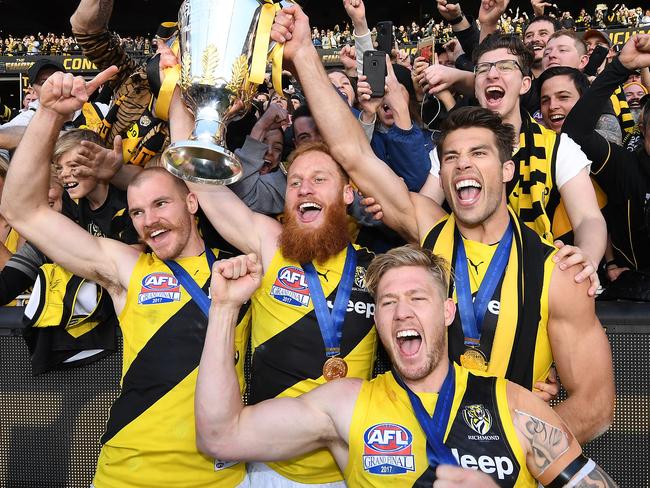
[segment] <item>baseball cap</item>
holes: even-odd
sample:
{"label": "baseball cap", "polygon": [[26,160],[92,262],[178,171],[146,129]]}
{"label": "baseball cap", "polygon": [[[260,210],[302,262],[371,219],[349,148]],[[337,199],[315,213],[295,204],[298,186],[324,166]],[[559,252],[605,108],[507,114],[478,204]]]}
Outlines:
{"label": "baseball cap", "polygon": [[583,35],[583,40],[587,40],[588,38],[597,37],[601,39],[604,42],[610,47],[613,46],[609,37],[606,33],[599,30],[594,29],[590,29],[586,31],[585,31]]}
{"label": "baseball cap", "polygon": [[59,71],[66,72],[66,69],[60,63],[47,58],[40,58],[34,62],[28,70],[27,74],[31,84],[36,80],[40,71],[46,68],[54,69],[55,71]]}

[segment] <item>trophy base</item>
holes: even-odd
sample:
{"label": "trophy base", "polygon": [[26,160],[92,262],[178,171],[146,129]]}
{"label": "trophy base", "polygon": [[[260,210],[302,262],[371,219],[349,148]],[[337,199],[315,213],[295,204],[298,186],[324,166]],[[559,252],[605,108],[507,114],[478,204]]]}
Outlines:
{"label": "trophy base", "polygon": [[162,160],[167,170],[176,176],[190,182],[217,185],[228,185],[239,180],[242,175],[242,166],[235,154],[226,149],[206,141],[194,140],[188,140],[171,144],[162,155]]}

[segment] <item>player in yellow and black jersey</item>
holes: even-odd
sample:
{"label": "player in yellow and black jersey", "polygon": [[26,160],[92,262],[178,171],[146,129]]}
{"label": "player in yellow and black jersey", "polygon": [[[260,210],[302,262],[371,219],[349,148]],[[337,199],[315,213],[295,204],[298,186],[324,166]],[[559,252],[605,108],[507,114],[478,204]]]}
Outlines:
{"label": "player in yellow and black jersey", "polygon": [[[611,353],[607,338],[595,315],[593,299],[587,295],[587,285],[575,282],[576,268],[562,269],[557,264],[548,278],[549,268],[533,274],[535,280],[544,275],[549,287],[540,293],[532,291],[530,305],[519,296],[513,300],[510,294],[529,293],[518,280],[517,290],[501,290],[508,294],[508,301],[503,303],[504,317],[499,317],[493,344],[502,343],[504,348],[511,348],[510,357],[518,356],[525,322],[537,329],[527,340],[538,340],[537,333],[543,334],[544,328],[537,325],[544,312],[532,304],[548,305],[547,338],[539,337],[540,342],[548,341],[553,358],[569,394],[568,399],[556,407],[579,440],[584,441],[600,433],[612,420],[614,395]],[[541,253],[540,263],[546,263],[548,244],[537,237],[538,246],[529,249],[525,239],[513,235],[520,232],[521,222],[513,221],[507,205],[506,186],[516,172],[516,164],[512,161],[514,129],[491,110],[468,106],[449,113],[438,148],[441,164],[441,184],[454,216],[456,231],[467,240],[498,247],[503,239],[504,259],[489,273],[493,286],[497,288],[504,272],[516,272],[521,281],[528,253]],[[285,47],[285,56],[295,65],[308,99],[319,100],[311,109],[325,141],[330,144],[334,158],[347,172],[363,194],[373,196],[382,207],[385,224],[397,231],[409,242],[423,242],[429,231],[447,214],[429,198],[409,192],[403,182],[375,156],[346,107],[332,90],[315,51],[306,37],[294,34]],[[453,350],[463,350],[468,364],[484,371],[496,359],[483,354],[480,333],[482,321],[488,310],[501,311],[500,304],[492,303],[495,292],[486,287],[482,295],[483,308],[474,313],[471,285],[463,293],[465,305],[459,302],[459,314],[462,325],[474,322],[473,332],[463,333],[462,343],[456,342],[459,335],[450,335]],[[547,356],[543,365],[536,366],[524,361],[521,366],[528,378],[519,379],[514,368],[499,362],[501,373],[530,388],[532,382],[543,378],[550,362]],[[273,28],[279,41],[285,40],[280,33],[293,21],[281,16]],[[508,269],[508,261],[514,245],[517,254],[518,270]],[[387,88],[399,89],[388,65]],[[370,91],[367,86],[359,91],[362,98],[369,99]],[[469,269],[472,264],[453,258],[454,268],[463,263]],[[577,277],[584,280],[592,272],[588,270]],[[600,398],[599,407],[594,407],[594,395]],[[533,347],[529,344],[521,351],[522,356]],[[397,120],[409,114],[394,112]],[[302,35],[302,27],[296,25],[294,31]],[[602,371],[594,372],[594,365],[601,367]],[[511,73],[521,79],[521,72]],[[460,247],[454,246],[456,255]],[[531,310],[530,318],[524,317]]]}
{"label": "player in yellow and black jersey", "polygon": [[[211,458],[196,450],[193,393],[205,333],[210,300],[207,294],[211,265],[221,253],[206,246],[199,233],[194,216],[198,209],[197,198],[188,191],[186,185],[161,168],[144,169],[128,188],[129,213],[139,238],[152,252],[147,254],[116,240],[92,235],[64,216],[49,207],[47,198],[48,164],[60,129],[64,122],[97,87],[115,74],[115,69],[108,69],[89,82],[69,74],[57,73],[44,84],[39,108],[27,129],[10,168],[3,194],[2,211],[11,225],[54,261],[78,276],[94,281],[109,292],[123,332],[123,357],[121,391],[111,410],[93,483],[96,488],[113,487],[237,487],[247,483],[245,465]],[[241,349],[230,351],[229,361],[241,369],[242,353]]]}
{"label": "player in yellow and black jersey", "polygon": [[[367,285],[377,302],[377,331],[393,363],[393,370],[370,381],[346,377],[320,386],[297,398],[278,398],[245,408],[239,398],[237,376],[227,353],[232,350],[237,311],[261,283],[261,267],[256,255],[241,256],[217,263],[211,287],[215,311],[212,315],[200,367],[196,394],[197,440],[202,451],[211,455],[250,460],[280,460],[320,448],[328,448],[344,473],[348,486],[381,487],[428,487],[449,475],[474,479],[473,487],[535,487],[539,483],[549,487],[573,486],[598,480],[601,487],[617,486],[595,463],[582,455],[580,445],[555,411],[529,391],[503,379],[474,374],[448,360],[444,328],[452,322],[456,306],[447,296],[446,262],[429,251],[407,245],[378,256],[368,268]],[[454,470],[444,465],[461,466]],[[461,471],[468,467],[479,471]],[[224,391],[228,401],[221,401]]]}

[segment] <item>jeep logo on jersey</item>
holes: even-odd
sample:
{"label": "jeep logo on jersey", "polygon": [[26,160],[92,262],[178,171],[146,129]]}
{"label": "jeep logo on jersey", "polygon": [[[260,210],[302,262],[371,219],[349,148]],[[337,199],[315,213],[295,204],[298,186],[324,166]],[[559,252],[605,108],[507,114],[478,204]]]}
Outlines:
{"label": "jeep logo on jersey", "polygon": [[277,300],[290,305],[307,307],[310,302],[310,298],[309,291],[304,272],[301,268],[293,266],[286,266],[279,270],[275,281],[271,288],[270,295]]}
{"label": "jeep logo on jersey", "polygon": [[490,475],[496,473],[498,480],[504,480],[509,475],[513,474],[515,466],[510,458],[503,456],[495,456],[481,455],[478,458],[470,454],[460,454],[457,448],[452,448],[451,450],[452,454],[458,462],[461,467],[468,469],[478,469],[483,472]]}
{"label": "jeep logo on jersey", "polygon": [[415,471],[415,462],[411,446],[413,438],[409,430],[398,424],[384,423],[386,424],[377,424],[367,429],[364,434],[364,442],[363,465],[365,470],[372,474],[385,475],[403,474],[409,471]]}
{"label": "jeep logo on jersey", "polygon": [[177,279],[171,274],[158,272],[147,275],[142,279],[141,285],[141,290],[138,296],[138,304],[143,304],[148,305],[152,304],[169,303],[175,301],[180,301],[181,297],[180,286]]}
{"label": "jeep logo on jersey", "polygon": [[468,427],[480,435],[484,435],[488,433],[492,425],[492,419],[489,411],[481,403],[464,407],[462,414],[464,420]]}

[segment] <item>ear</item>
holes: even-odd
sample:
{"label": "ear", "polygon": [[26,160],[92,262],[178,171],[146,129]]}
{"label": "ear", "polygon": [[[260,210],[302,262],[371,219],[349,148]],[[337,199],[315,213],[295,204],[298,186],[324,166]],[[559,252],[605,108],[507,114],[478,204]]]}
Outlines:
{"label": "ear", "polygon": [[199,206],[198,199],[196,195],[191,192],[187,194],[186,199],[186,205],[189,212],[193,215],[197,213]]}
{"label": "ear", "polygon": [[581,71],[587,64],[589,60],[589,56],[587,54],[580,56],[580,60],[578,68]]}
{"label": "ear", "polygon": [[456,314],[456,306],[454,302],[451,298],[447,298],[443,303],[445,322],[446,327],[450,326],[453,322]]}
{"label": "ear", "polygon": [[530,90],[531,86],[532,80],[530,76],[524,76],[522,80],[522,83],[520,91],[520,95],[524,95],[525,94]]}
{"label": "ear", "polygon": [[346,184],[343,189],[343,195],[344,203],[347,205],[351,204],[354,200],[354,191],[351,185],[350,184]]}
{"label": "ear", "polygon": [[515,168],[515,163],[511,160],[507,160],[509,161],[504,162],[502,166],[502,182],[505,183],[511,181],[514,176]]}

